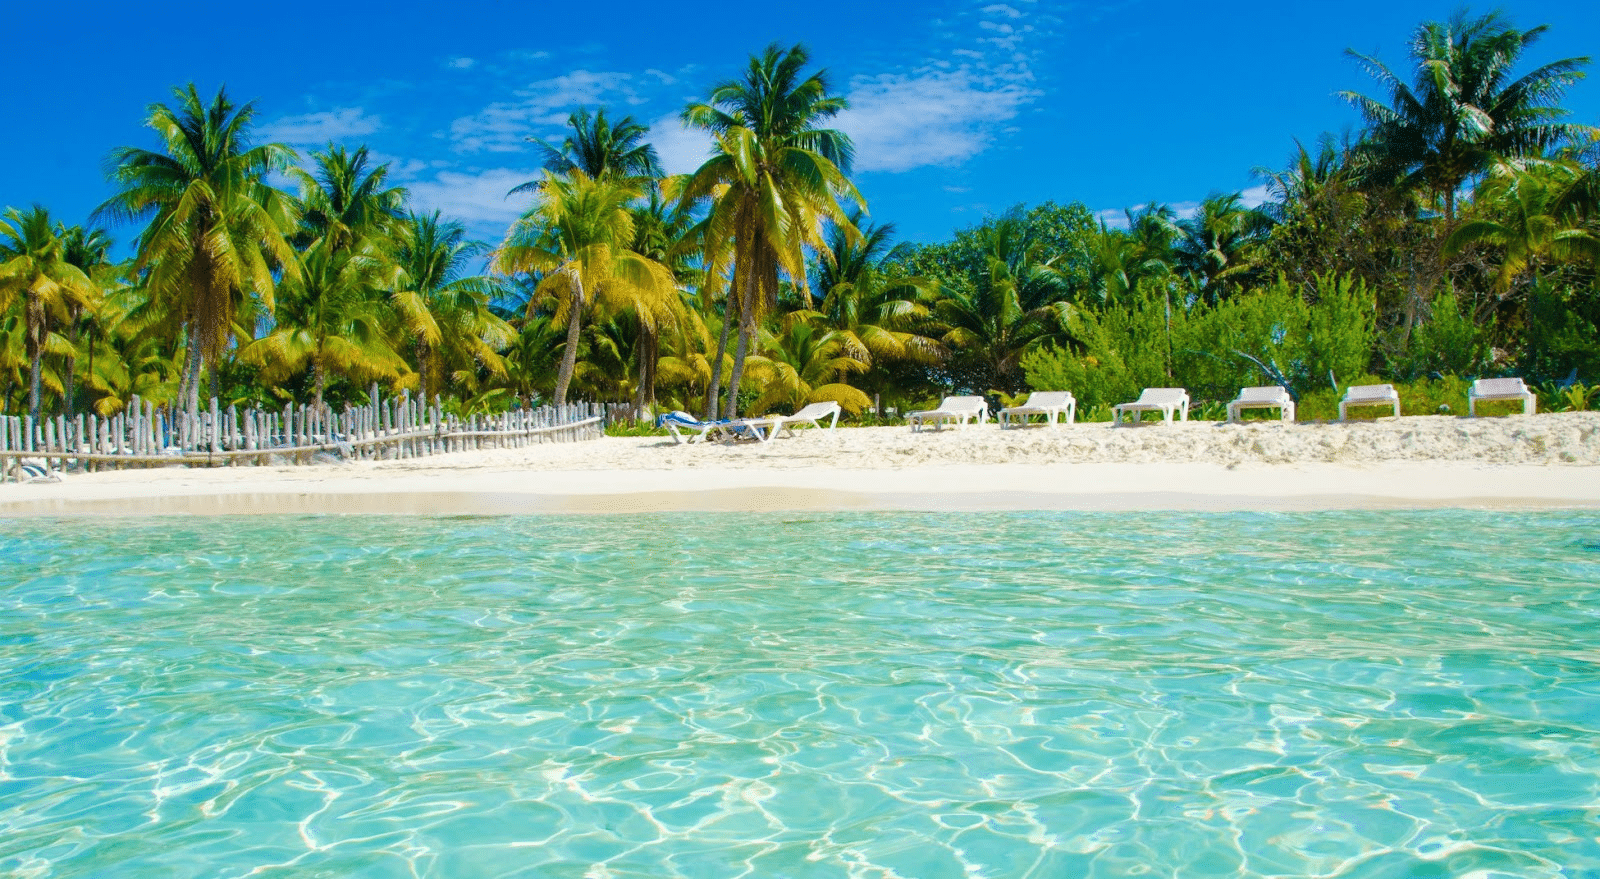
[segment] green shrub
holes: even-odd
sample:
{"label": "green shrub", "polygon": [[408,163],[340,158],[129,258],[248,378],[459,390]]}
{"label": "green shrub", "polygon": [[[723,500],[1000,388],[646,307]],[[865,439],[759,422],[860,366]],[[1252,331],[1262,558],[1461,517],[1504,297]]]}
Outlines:
{"label": "green shrub", "polygon": [[1488,333],[1463,312],[1456,297],[1450,291],[1438,294],[1428,308],[1430,313],[1426,319],[1413,328],[1402,353],[1391,360],[1391,371],[1398,379],[1407,380],[1429,375],[1480,375],[1489,364],[1490,354]]}

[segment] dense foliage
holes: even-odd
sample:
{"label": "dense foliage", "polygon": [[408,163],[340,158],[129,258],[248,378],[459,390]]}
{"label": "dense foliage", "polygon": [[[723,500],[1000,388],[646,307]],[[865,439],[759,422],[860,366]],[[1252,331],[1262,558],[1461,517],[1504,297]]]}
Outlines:
{"label": "dense foliage", "polygon": [[120,411],[135,394],[160,404],[198,406],[204,387],[225,402],[362,401],[371,385],[441,397],[460,412],[578,397],[726,415],[837,400],[849,412],[918,405],[947,393],[1072,389],[1090,414],[1152,386],[1184,385],[1198,401],[1226,400],[1242,385],[1281,384],[1311,402],[1361,379],[1411,382],[1448,396],[1468,377],[1521,373],[1572,406],[1592,400],[1582,382],[1600,380],[1600,169],[1597,131],[1569,121],[1559,102],[1588,66],[1587,57],[1530,64],[1542,28],[1519,30],[1502,15],[1464,15],[1418,26],[1404,68],[1352,53],[1380,94],[1343,93],[1367,123],[1358,134],[1297,147],[1284,168],[1259,171],[1273,197],[1261,206],[1218,192],[1185,217],[1159,203],[1128,210],[1123,224],[1100,223],[1082,203],[1018,206],[932,245],[894,245],[892,224],[870,222],[850,177],[854,145],[828,122],[847,106],[801,47],[770,46],[682,115],[713,139],[713,156],[691,175],[665,178],[644,124],[578,108],[561,143],[535,142],[545,171],[516,190],[529,209],[497,245],[468,241],[459,223],[409,210],[409,197],[363,149],[329,145],[308,155],[250,140],[256,108],[186,86],[147,112],[159,149],[119,148],[109,157],[114,194],[93,216],[131,230],[135,255],[114,265],[106,231],[56,222],[43,206],[7,210],[0,221],[0,409],[41,414]]}

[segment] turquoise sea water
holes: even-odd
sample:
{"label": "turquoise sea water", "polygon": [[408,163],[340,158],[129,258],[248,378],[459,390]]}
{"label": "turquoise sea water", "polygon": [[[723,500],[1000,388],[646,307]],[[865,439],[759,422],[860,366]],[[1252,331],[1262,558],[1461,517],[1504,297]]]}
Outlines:
{"label": "turquoise sea water", "polygon": [[149,526],[113,519],[0,521],[0,875],[24,877],[641,877],[1600,876],[1600,513],[1431,511],[1288,514],[876,514],[495,518],[173,518]]}

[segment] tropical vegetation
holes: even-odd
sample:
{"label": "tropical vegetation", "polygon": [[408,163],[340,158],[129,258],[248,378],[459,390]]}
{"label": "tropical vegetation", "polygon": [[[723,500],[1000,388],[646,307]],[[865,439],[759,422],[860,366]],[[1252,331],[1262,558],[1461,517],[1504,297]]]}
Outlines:
{"label": "tropical vegetation", "polygon": [[896,243],[893,223],[872,220],[851,175],[856,146],[832,122],[848,106],[803,46],[769,46],[682,111],[682,122],[710,137],[711,156],[691,174],[667,177],[642,122],[574,107],[564,139],[531,145],[542,172],[512,192],[527,209],[497,242],[471,241],[461,223],[419,210],[366,148],[330,144],[306,154],[254,139],[256,106],[186,84],[145,114],[155,148],[120,147],[108,155],[112,196],[82,225],[66,225],[39,204],[0,211],[0,411],[41,415],[117,412],[137,398],[194,409],[204,395],[247,404],[364,402],[372,388],[439,398],[456,411],[487,411],[578,398],[728,417],[837,400],[851,417],[878,417],[952,393],[1018,394],[1029,389],[1073,389],[1090,415],[1151,385],[1185,385],[1199,401],[1227,399],[1240,385],[1285,384],[1312,414],[1343,385],[1371,380],[1410,382],[1442,401],[1471,378],[1518,373],[1541,385],[1551,408],[1591,406],[1600,377],[1600,131],[1573,121],[1560,102],[1587,72],[1589,58],[1535,59],[1543,27],[1521,30],[1501,13],[1421,23],[1403,60],[1350,54],[1369,82],[1342,93],[1365,122],[1360,131],[1294,147],[1282,168],[1257,169],[1271,197],[1260,205],[1235,192],[1216,192],[1190,212],[1147,203],[1108,223],[1080,203],[1019,205],[930,244]]}

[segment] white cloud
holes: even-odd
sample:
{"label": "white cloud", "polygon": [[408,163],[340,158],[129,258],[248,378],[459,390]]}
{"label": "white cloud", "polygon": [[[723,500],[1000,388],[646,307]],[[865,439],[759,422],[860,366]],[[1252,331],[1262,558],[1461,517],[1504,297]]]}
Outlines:
{"label": "white cloud", "polygon": [[1126,212],[1122,209],[1103,209],[1095,212],[1094,217],[1109,228],[1128,229],[1129,225]]}
{"label": "white cloud", "polygon": [[1274,201],[1269,185],[1262,184],[1244,189],[1240,195],[1241,206],[1247,209],[1252,209],[1267,203]]}
{"label": "white cloud", "polygon": [[699,168],[712,155],[712,143],[709,135],[703,131],[685,127],[676,113],[661,117],[650,123],[649,141],[655,147],[664,170],[669,174],[689,173]]}
{"label": "white cloud", "polygon": [[513,93],[520,100],[491,103],[478,113],[453,120],[450,129],[450,138],[459,150],[469,152],[483,151],[500,152],[523,150],[525,138],[539,130],[561,126],[572,111],[582,107],[593,108],[617,100],[632,104],[642,101],[632,87],[633,75],[626,73],[577,70],[552,78],[533,82]]}
{"label": "white cloud", "polygon": [[851,107],[837,117],[836,125],[855,140],[857,157],[856,170],[900,172],[923,166],[954,166],[978,154],[992,143],[996,125],[1011,119],[1038,93],[1017,82],[987,80],[965,69],[951,72],[927,70],[913,75],[890,74],[853,80],[849,97]]}
{"label": "white cloud", "polygon": [[529,196],[506,196],[511,189],[536,177],[538,171],[510,168],[492,168],[467,171],[441,170],[429,177],[406,182],[414,208],[419,212],[439,211],[446,217],[463,221],[478,234],[502,234],[528,205]]}
{"label": "white cloud", "polygon": [[350,138],[361,137],[378,131],[382,126],[380,117],[367,115],[361,108],[340,108],[334,110],[280,118],[261,127],[257,135],[265,142],[280,142],[293,145],[320,146],[330,141],[338,142]]}
{"label": "white cloud", "polygon": [[455,69],[468,69],[472,67],[476,64],[476,60],[469,57],[459,57],[450,59],[445,66]]}
{"label": "white cloud", "polygon": [[994,4],[982,8],[982,12],[988,14],[1001,16],[1014,19],[1022,17],[1023,13],[1012,7],[1002,4]]}

